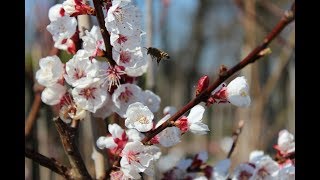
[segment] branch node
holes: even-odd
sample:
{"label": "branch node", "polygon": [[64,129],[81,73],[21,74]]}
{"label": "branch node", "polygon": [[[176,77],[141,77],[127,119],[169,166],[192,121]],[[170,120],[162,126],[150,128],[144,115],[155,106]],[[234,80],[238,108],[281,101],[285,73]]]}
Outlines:
{"label": "branch node", "polygon": [[270,47],[266,48],[260,51],[258,55],[262,57],[268,55],[272,53],[271,49],[269,48]]}
{"label": "branch node", "polygon": [[222,77],[226,76],[227,74],[228,69],[225,65],[221,65],[219,69],[219,76]]}

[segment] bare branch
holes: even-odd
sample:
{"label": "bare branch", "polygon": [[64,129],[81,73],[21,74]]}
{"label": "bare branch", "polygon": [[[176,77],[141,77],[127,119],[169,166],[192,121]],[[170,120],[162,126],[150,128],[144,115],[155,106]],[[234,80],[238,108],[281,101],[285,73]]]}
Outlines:
{"label": "bare branch", "polygon": [[53,171],[67,179],[71,179],[70,172],[70,168],[68,168],[53,158],[49,158],[39,153],[34,151],[27,148],[25,150],[25,156],[30,159],[31,159],[35,162],[36,162],[45,167]]}
{"label": "bare branch", "polygon": [[242,131],[242,129],[244,125],[244,121],[242,119],[238,124],[238,125],[237,129],[233,132],[232,139],[233,137],[233,143],[231,148],[227,156],[227,158],[230,158],[236,146],[238,138]]}
{"label": "bare branch", "polygon": [[75,138],[75,133],[77,129],[77,128],[68,127],[62,120],[58,118],[59,119],[54,120],[56,127],[61,139],[62,143],[62,144],[67,155],[72,168],[71,170],[72,172],[73,170],[72,175],[75,179],[92,179],[87,170],[79,151],[77,145],[76,147]]}
{"label": "bare branch", "polygon": [[96,15],[99,25],[102,36],[105,44],[106,52],[105,57],[107,57],[108,61],[112,66],[116,65],[116,62],[113,60],[112,55],[112,47],[110,43],[110,36],[105,26],[104,15],[102,9],[101,1],[99,0],[93,0],[94,6],[96,11]]}

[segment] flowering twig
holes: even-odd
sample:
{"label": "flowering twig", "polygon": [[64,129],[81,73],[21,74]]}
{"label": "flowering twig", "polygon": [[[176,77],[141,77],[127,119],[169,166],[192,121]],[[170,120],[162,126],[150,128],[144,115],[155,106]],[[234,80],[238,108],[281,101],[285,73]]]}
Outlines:
{"label": "flowering twig", "polygon": [[225,72],[222,77],[221,74],[213,84],[212,84],[201,93],[182,108],[170,118],[157,128],[146,134],[146,137],[142,141],[144,144],[151,140],[155,136],[166,128],[172,125],[170,123],[175,121],[185,113],[193,107],[203,101],[207,100],[213,90],[214,90],[222,83],[226,80],[236,72],[240,70],[249,64],[254,62],[258,59],[266,55],[265,51],[267,47],[276,36],[291,22],[295,19],[295,3],[293,3],[290,10],[286,11],[281,19],[278,23],[272,30],[265,38],[261,44],[254,49],[241,61],[233,67]]}
{"label": "flowering twig", "polygon": [[[244,16],[242,17],[252,18],[250,19],[254,19],[258,22],[255,22],[262,28],[263,32],[269,32],[270,30],[270,28],[266,26],[266,24],[257,17],[251,12],[250,11],[248,12],[244,12],[243,2],[238,0],[233,1],[235,2],[235,3],[241,11],[246,15],[248,16]],[[294,48],[292,44],[288,43],[280,34],[278,37],[277,35],[277,41],[282,45],[284,45],[284,47],[289,48]],[[260,2],[263,4],[264,2],[265,1]]]}
{"label": "flowering twig", "polygon": [[228,156],[227,154],[227,158],[230,158],[236,146],[238,138],[242,131],[242,129],[244,125],[244,121],[242,119],[238,124],[238,125],[237,129],[233,132],[232,139],[233,137],[233,142],[230,150],[229,151]]}
{"label": "flowering twig", "polygon": [[53,158],[49,158],[39,153],[34,151],[27,148],[25,148],[25,155],[26,157],[31,159],[35,162],[36,162],[45,167],[53,171],[67,179],[71,179],[70,168],[67,167],[63,165],[59,162]]}
{"label": "flowering twig", "polygon": [[62,143],[62,144],[67,155],[72,168],[72,170],[71,168],[73,178],[78,179],[92,179],[87,170],[79,151],[78,148],[75,143],[75,133],[77,129],[77,128],[68,127],[62,120],[58,118],[59,119],[54,120],[57,129],[61,139]]}
{"label": "flowering twig", "polygon": [[108,61],[112,66],[116,65],[116,62],[113,60],[112,55],[112,47],[110,43],[110,36],[105,26],[104,15],[102,10],[101,1],[99,0],[93,0],[94,6],[96,11],[96,15],[99,25],[100,29],[105,45],[106,51],[105,56],[108,60]]}

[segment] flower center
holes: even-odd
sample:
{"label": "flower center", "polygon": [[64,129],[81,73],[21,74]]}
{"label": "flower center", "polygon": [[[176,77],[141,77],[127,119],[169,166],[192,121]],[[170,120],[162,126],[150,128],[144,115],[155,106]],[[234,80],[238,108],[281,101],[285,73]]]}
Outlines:
{"label": "flower center", "polygon": [[119,38],[117,39],[117,43],[120,44],[121,44],[127,41],[128,40],[127,37],[120,34],[119,33]]}
{"label": "flower center", "polygon": [[143,116],[139,116],[141,117],[138,117],[138,120],[136,120],[142,124],[148,124],[149,122],[147,118],[148,117]]}
{"label": "flower center", "polygon": [[93,88],[88,88],[82,89],[80,93],[78,94],[85,97],[87,101],[89,98],[95,99],[95,96],[93,94],[96,89],[95,87],[91,87]]}
{"label": "flower center", "polygon": [[269,175],[268,171],[264,168],[262,168],[258,170],[258,172],[259,176],[264,177],[268,176]]}
{"label": "flower center", "polygon": [[244,91],[243,90],[240,94],[240,96],[245,97],[247,96],[247,93]]}
{"label": "flower center", "polygon": [[117,7],[113,13],[113,14],[118,22],[122,22],[123,21],[123,17],[124,15],[122,9],[119,7]]}
{"label": "flower center", "polygon": [[123,75],[126,73],[118,66],[113,66],[115,67],[109,66],[109,68],[107,70],[107,81],[109,82],[109,86],[108,91],[110,91],[112,86],[116,85],[118,87],[120,84],[121,75]]}
{"label": "flower center", "polygon": [[133,94],[127,87],[125,87],[125,91],[120,94],[119,98],[120,100],[126,102],[124,103],[128,103],[128,102],[131,96],[132,98]]}
{"label": "flower center", "polygon": [[140,153],[136,153],[133,151],[129,151],[127,155],[127,158],[130,165],[132,162],[139,162],[139,160],[137,156],[135,156],[139,154]]}
{"label": "flower center", "polygon": [[74,79],[79,79],[83,77],[86,77],[86,75],[84,71],[80,69],[74,68],[75,73],[74,74]]}
{"label": "flower center", "polygon": [[246,171],[241,171],[240,176],[239,174],[239,179],[244,180],[248,180],[252,175],[252,174]]}
{"label": "flower center", "polygon": [[130,62],[131,56],[130,58],[130,53],[125,51],[121,51],[120,54],[120,60],[122,63],[126,63]]}

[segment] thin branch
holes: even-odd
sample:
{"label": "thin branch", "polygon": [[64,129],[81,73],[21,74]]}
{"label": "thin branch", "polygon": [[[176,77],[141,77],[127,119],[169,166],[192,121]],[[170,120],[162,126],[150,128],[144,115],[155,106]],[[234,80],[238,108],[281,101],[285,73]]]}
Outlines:
{"label": "thin branch", "polygon": [[67,179],[71,179],[70,170],[70,168],[68,168],[53,158],[49,158],[39,153],[27,148],[25,148],[25,156],[30,159],[31,159],[41,165],[53,171]]}
{"label": "thin branch", "polygon": [[[290,57],[294,50],[291,50],[290,52],[283,50],[281,54],[279,56],[279,61],[277,62],[275,70],[273,70],[271,74],[267,80],[263,88],[262,87],[261,97],[263,101],[261,102],[266,103],[266,101],[270,96],[273,90],[279,81],[280,78],[282,73],[283,73],[288,63],[291,58]],[[294,43],[294,33],[293,31],[290,35],[290,39],[289,42],[292,47]]]}
{"label": "thin branch", "polygon": [[92,179],[87,170],[79,151],[77,145],[76,147],[75,138],[75,133],[77,129],[77,128],[68,127],[62,120],[58,118],[59,119],[54,120],[56,127],[61,139],[62,143],[62,144],[67,155],[72,168],[73,173],[72,174],[75,179]]}
{"label": "thin branch", "polygon": [[238,138],[242,131],[242,129],[244,125],[244,121],[242,119],[238,124],[238,128],[234,131],[232,136],[233,140],[233,143],[229,152],[227,156],[227,158],[230,158],[236,146]]}
{"label": "thin branch", "polygon": [[41,97],[40,93],[36,93],[34,98],[32,106],[27,118],[25,121],[25,137],[28,137],[30,133],[37,116],[38,113],[40,109],[41,101]]}
{"label": "thin branch", "polygon": [[105,26],[104,15],[102,9],[102,5],[100,0],[93,0],[94,6],[96,11],[96,15],[99,25],[100,29],[105,45],[106,51],[105,56],[108,60],[108,61],[112,66],[116,65],[116,62],[113,60],[112,55],[112,47],[110,43],[110,36]]}
{"label": "thin branch", "polygon": [[[255,16],[252,12],[248,11],[247,12],[246,11],[244,15],[243,13],[243,17],[253,19],[255,19],[257,24],[262,27],[260,28],[265,32],[270,32],[270,28],[266,26],[266,24],[262,21],[261,20],[261,19]],[[282,45],[283,45],[288,48],[294,48],[294,46],[293,45],[288,43],[285,38],[284,38],[280,35],[278,36],[277,37],[277,41]],[[234,0],[235,3],[242,12],[244,13],[244,11],[243,2],[238,0]]]}
{"label": "thin branch", "polygon": [[285,12],[283,16],[279,22],[265,38],[261,44],[254,49],[241,61],[233,67],[225,72],[224,76],[219,76],[213,84],[212,84],[200,94],[183,107],[176,113],[170,118],[162,124],[157,128],[147,133],[145,138],[141,142],[145,144],[149,141],[155,136],[166,128],[170,126],[172,122],[176,121],[176,120],[193,107],[203,101],[207,100],[213,90],[214,90],[222,83],[235,73],[251,63],[253,63],[258,59],[266,55],[266,54],[261,52],[266,52],[267,47],[276,36],[291,22],[295,19],[295,3],[293,3],[291,9]]}

